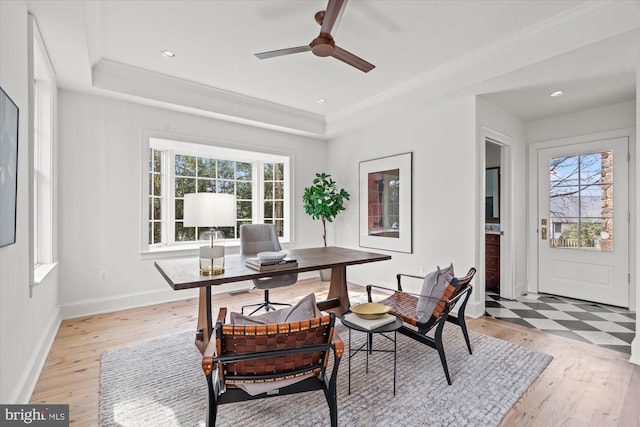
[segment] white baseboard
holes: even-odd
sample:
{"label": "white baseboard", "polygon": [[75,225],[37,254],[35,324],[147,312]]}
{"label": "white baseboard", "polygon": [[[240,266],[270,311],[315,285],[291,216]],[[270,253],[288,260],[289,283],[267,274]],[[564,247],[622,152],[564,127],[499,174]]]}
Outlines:
{"label": "white baseboard", "polygon": [[632,341],[631,346],[631,356],[629,360],[629,362],[639,365],[640,365],[640,337],[637,332],[634,340]]}
{"label": "white baseboard", "polygon": [[[133,308],[182,300],[192,298],[198,297],[198,289],[189,289],[177,291],[168,289],[166,290],[145,292],[79,301],[67,304],[61,305],[61,316],[63,320],[79,317],[106,313]],[[212,294],[230,292],[240,290],[251,289],[253,285],[249,282],[237,282],[213,287]]]}
{"label": "white baseboard", "polygon": [[484,316],[485,310],[485,302],[483,301],[475,302],[470,299],[466,306],[465,315],[466,317],[477,318]]}
{"label": "white baseboard", "polygon": [[28,404],[32,395],[51,348],[60,326],[62,320],[59,307],[50,320],[46,328],[43,328],[37,344],[20,377],[13,392],[10,394],[9,401],[2,403],[15,404]]}

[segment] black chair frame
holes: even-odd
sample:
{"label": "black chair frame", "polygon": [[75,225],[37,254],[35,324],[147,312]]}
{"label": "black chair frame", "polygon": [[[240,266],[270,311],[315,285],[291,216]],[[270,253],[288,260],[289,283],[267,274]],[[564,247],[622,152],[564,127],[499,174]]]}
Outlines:
{"label": "black chair frame", "polygon": [[[392,303],[388,303],[394,308],[391,312],[401,317],[404,323],[408,323],[411,327],[404,324],[397,332],[437,350],[448,384],[452,384],[446,359],[442,337],[444,326],[448,322],[458,325],[462,330],[469,354],[473,354],[465,320],[465,309],[472,292],[471,279],[476,271],[473,267],[464,278],[454,278],[449,282],[456,287],[459,280],[465,280],[450,299],[439,299],[444,305],[441,315],[437,317],[432,315],[427,322],[417,322],[415,311],[415,301],[421,295],[403,291],[401,281],[402,277],[409,277],[424,280],[423,276],[404,274],[397,274],[397,289],[394,294],[402,299],[404,294],[412,297],[413,313],[403,312]],[[373,285],[367,285],[368,302],[372,302],[372,289],[376,288],[389,291],[389,288]],[[457,315],[452,314],[451,311],[459,301],[463,301],[459,304]],[[432,338],[426,334],[436,328]],[[395,299],[389,298],[380,303],[386,303]],[[431,298],[429,295],[424,297]]]}
{"label": "black chair frame", "polygon": [[[335,321],[335,313],[330,313],[330,327],[333,331],[334,341],[324,344],[240,354],[225,355],[221,356],[214,354],[209,374],[205,371],[208,387],[208,398],[207,427],[215,427],[217,415],[218,406],[224,404],[286,395],[318,390],[322,390],[329,407],[331,426],[337,427],[337,375],[341,356],[344,349],[344,345],[334,329]],[[327,359],[329,350],[334,354],[333,365],[330,377],[327,376],[326,363],[320,362],[299,371],[287,371],[287,376],[294,376],[299,373],[320,370],[320,375],[311,377],[290,385],[280,388],[275,391],[252,395],[239,388],[231,387],[225,387],[225,382],[229,380],[249,380],[254,381],[282,379],[283,375],[279,374],[253,375],[249,376],[227,375],[223,371],[219,373],[217,368],[219,364],[240,361],[274,358],[280,356],[292,355],[304,353],[323,352],[322,360]],[[222,328],[224,319],[226,315],[226,308],[222,308],[215,326],[215,336],[217,340],[222,339]]]}

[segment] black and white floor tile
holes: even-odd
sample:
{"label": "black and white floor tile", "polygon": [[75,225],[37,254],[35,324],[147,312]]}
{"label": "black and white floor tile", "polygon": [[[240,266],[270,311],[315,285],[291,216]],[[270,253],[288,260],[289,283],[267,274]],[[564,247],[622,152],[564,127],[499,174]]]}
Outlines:
{"label": "black and white floor tile", "polygon": [[494,293],[486,293],[486,311],[487,315],[501,320],[544,331],[550,333],[630,354],[631,350],[631,342],[635,335],[635,324],[636,314],[626,309],[556,296],[540,294],[541,295],[530,294],[519,297],[515,300],[507,300]]}

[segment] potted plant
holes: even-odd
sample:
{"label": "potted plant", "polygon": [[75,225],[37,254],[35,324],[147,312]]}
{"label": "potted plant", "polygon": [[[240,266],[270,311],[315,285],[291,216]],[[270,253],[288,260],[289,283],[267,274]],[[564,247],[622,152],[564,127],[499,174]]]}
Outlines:
{"label": "potted plant", "polygon": [[[350,198],[349,193],[343,189],[339,188],[330,175],[323,172],[324,173],[317,173],[316,177],[313,181],[311,186],[304,189],[303,201],[305,212],[311,216],[315,220],[320,219],[323,226],[323,238],[324,246],[327,247],[326,228],[326,222],[332,222],[341,211],[345,210],[344,202]],[[330,276],[330,269],[329,273],[321,271],[321,276],[322,280],[329,280]]]}

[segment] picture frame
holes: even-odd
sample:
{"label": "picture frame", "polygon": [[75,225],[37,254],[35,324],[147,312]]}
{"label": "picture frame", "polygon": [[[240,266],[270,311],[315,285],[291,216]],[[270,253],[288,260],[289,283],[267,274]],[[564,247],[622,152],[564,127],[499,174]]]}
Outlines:
{"label": "picture frame", "polygon": [[359,165],[359,237],[359,246],[364,247],[399,252],[412,253],[412,161],[413,153],[409,152],[396,155],[363,161]]}
{"label": "picture frame", "polygon": [[0,247],[8,246],[16,242],[16,226],[18,147],[19,109],[5,91],[0,86]]}

